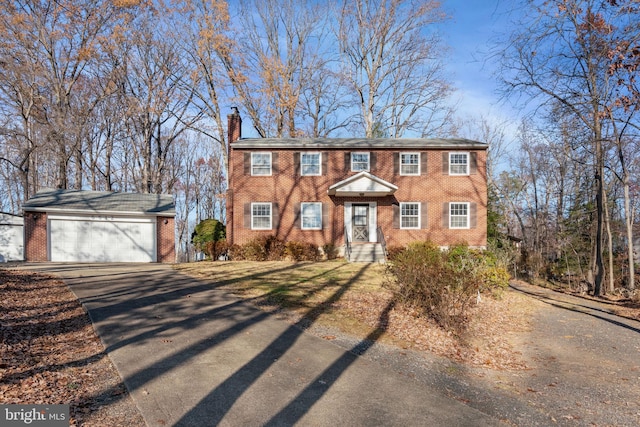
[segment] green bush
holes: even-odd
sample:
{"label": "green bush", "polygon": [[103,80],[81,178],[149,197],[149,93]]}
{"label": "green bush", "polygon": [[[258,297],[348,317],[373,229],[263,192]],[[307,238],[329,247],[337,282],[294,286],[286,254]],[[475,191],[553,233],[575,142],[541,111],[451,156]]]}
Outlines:
{"label": "green bush", "polygon": [[423,314],[435,320],[438,324],[447,329],[461,331],[465,327],[471,305],[480,291],[506,286],[509,276],[504,277],[502,267],[496,266],[492,257],[478,250],[471,249],[465,244],[454,245],[447,250],[442,250],[432,242],[413,242],[405,249],[396,253],[388,264],[387,268],[390,275],[390,284],[400,302],[419,309]]}
{"label": "green bush", "polygon": [[284,253],[286,257],[294,261],[319,261],[321,258],[321,254],[317,246],[309,243],[305,243],[292,241],[286,243]]}
{"label": "green bush", "polygon": [[215,242],[226,240],[226,228],[222,223],[214,219],[205,219],[196,225],[191,236],[191,241],[194,245],[196,249],[204,252],[213,260],[217,260],[223,247],[226,247],[226,243],[216,245]]}

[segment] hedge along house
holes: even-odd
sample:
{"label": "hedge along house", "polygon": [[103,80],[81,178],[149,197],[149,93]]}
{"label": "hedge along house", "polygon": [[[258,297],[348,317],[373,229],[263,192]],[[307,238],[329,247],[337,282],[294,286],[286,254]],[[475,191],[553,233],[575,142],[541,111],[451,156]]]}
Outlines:
{"label": "hedge along house", "polygon": [[175,262],[175,206],[171,195],[143,194],[72,190],[56,190],[47,189],[38,192],[23,205],[24,217],[25,261],[82,262],[153,262],[170,263]]}
{"label": "hedge along house", "polygon": [[417,240],[429,240],[443,247],[462,242],[481,248],[486,246],[487,191],[486,164],[487,144],[464,139],[393,139],[337,138],[291,139],[281,138],[241,139],[241,117],[235,110],[229,117],[229,175],[227,241],[231,244],[244,244],[261,235],[273,235],[286,241],[308,242],[320,246],[330,243],[350,251],[372,253],[371,259],[355,257],[359,260],[376,260],[377,245],[402,246]]}

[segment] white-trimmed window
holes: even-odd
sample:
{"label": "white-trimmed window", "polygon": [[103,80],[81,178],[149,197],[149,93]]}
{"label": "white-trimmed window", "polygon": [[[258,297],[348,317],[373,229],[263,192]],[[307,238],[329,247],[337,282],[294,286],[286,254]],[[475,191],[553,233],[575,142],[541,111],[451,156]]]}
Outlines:
{"label": "white-trimmed window", "polygon": [[318,230],[322,229],[322,203],[318,202],[310,202],[306,203],[301,203],[300,211],[301,219],[301,230]]}
{"label": "white-trimmed window", "polygon": [[272,173],[272,152],[251,152],[251,175],[266,176],[270,176]]}
{"label": "white-trimmed window", "polygon": [[469,175],[469,153],[463,152],[450,152],[449,155],[449,175]]}
{"label": "white-trimmed window", "polygon": [[400,175],[420,175],[420,153],[400,153]]}
{"label": "white-trimmed window", "polygon": [[420,229],[420,203],[416,202],[400,202],[400,229]]}
{"label": "white-trimmed window", "polygon": [[272,203],[251,203],[251,228],[254,230],[268,230],[272,229]]}
{"label": "white-trimmed window", "polygon": [[470,210],[470,204],[467,202],[451,202],[449,205],[449,227],[453,229],[466,229],[470,228],[470,220],[469,216]]}
{"label": "white-trimmed window", "polygon": [[365,171],[370,171],[370,153],[366,152],[352,152],[351,155],[351,170],[356,172]]}
{"label": "white-trimmed window", "polygon": [[316,152],[314,153],[306,153],[304,152],[300,154],[300,170],[302,176],[317,176],[321,175],[321,153]]}

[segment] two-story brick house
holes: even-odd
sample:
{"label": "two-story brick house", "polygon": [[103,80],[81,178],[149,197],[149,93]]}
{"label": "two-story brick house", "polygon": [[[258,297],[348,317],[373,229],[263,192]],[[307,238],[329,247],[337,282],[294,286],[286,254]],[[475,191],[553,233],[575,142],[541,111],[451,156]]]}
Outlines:
{"label": "two-story brick house", "polygon": [[229,187],[227,203],[227,239],[230,244],[243,244],[262,234],[273,235],[286,241],[310,242],[319,246],[330,243],[343,247],[346,239],[353,244],[381,241],[383,235],[388,246],[402,246],[414,240],[429,240],[443,247],[463,241],[474,247],[486,247],[487,190],[486,171],[486,144],[464,139],[457,139],[273,138],[241,139],[241,119],[236,109],[229,117]]}

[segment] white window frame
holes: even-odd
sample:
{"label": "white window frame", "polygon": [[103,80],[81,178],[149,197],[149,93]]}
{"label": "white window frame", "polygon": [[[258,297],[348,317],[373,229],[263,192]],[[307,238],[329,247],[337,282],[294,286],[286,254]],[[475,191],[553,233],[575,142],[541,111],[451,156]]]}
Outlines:
{"label": "white window frame", "polygon": [[[322,202],[303,202],[300,206],[300,225],[302,230],[322,230]],[[318,215],[316,219],[318,219],[319,226],[315,227],[305,227],[305,207],[310,205],[316,206],[318,209],[317,215]]]}
{"label": "white window frame", "polygon": [[[273,214],[273,210],[272,203],[264,202],[256,202],[251,204],[251,230],[272,230],[273,218],[272,220]],[[254,209],[260,205],[269,206],[269,212],[268,216],[269,220],[269,224],[268,227],[257,227],[254,222],[254,219],[259,218],[264,218],[268,215],[255,215]]]}
{"label": "white window frame", "polygon": [[[370,167],[371,157],[370,152],[352,152],[351,155],[351,171],[353,172],[370,171]],[[366,168],[364,169],[355,169],[353,164],[357,163],[359,164],[364,162],[354,162],[354,156],[356,155],[366,155],[367,157],[366,164]]]}
{"label": "white window frame", "polygon": [[[254,176],[270,176],[272,175],[272,171],[273,159],[272,152],[251,152],[251,175]],[[266,168],[266,166],[260,165],[256,165],[254,159],[254,155],[268,155],[269,163],[268,168],[269,166],[269,170],[268,173],[255,173],[255,168],[257,167],[262,168]]]}
{"label": "white window frame", "polygon": [[[319,152],[301,152],[300,155],[300,172],[301,176],[318,176],[322,175],[322,154]],[[304,169],[305,165],[306,164],[302,161],[305,155],[313,155],[317,156],[318,160],[318,172],[316,173],[305,173]],[[310,165],[312,164],[307,164]]]}
{"label": "white window frame", "polygon": [[[421,202],[400,202],[400,229],[421,229]],[[417,215],[403,215],[403,207],[408,205],[417,205]],[[404,218],[413,218],[417,218],[417,226],[404,226],[403,221]]]}
{"label": "white window frame", "polygon": [[[449,202],[449,229],[470,229],[470,202]],[[454,216],[453,211],[455,205],[464,205],[466,210],[466,215],[456,214]],[[466,224],[465,226],[453,225],[453,218],[465,218]]]}
{"label": "white window frame", "polygon": [[[421,153],[419,152],[401,152],[399,156],[400,170],[400,175],[405,176],[419,176],[421,173],[421,157],[420,159]],[[403,163],[403,156],[411,156],[413,155],[417,156],[417,164],[411,163]],[[403,170],[403,166],[417,166],[417,172],[413,173],[408,173]]]}
{"label": "white window frame", "polygon": [[[470,167],[469,162],[470,164],[470,156],[469,152],[449,152],[449,175],[460,176],[469,175]],[[461,156],[462,154],[466,159],[466,163],[453,163],[452,160],[454,156]],[[452,167],[459,166],[464,164],[465,168],[465,172],[456,172],[452,171]]]}

